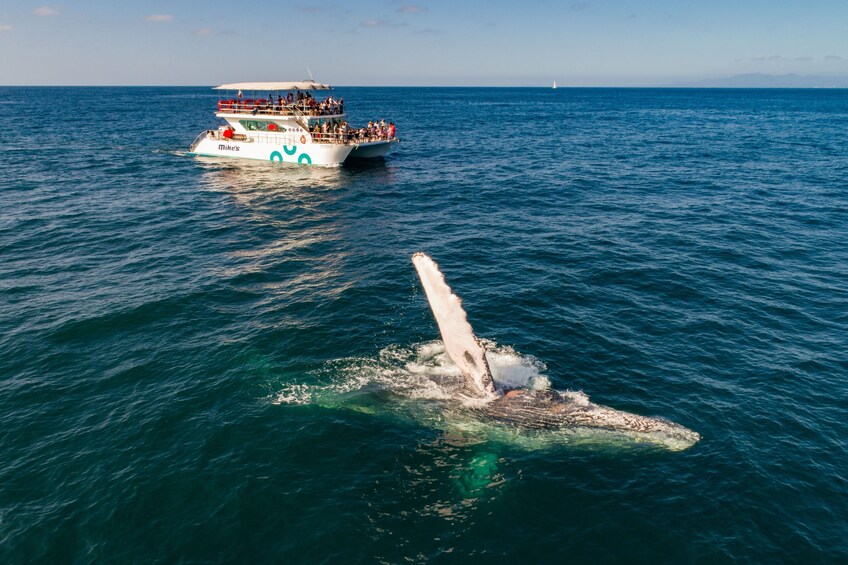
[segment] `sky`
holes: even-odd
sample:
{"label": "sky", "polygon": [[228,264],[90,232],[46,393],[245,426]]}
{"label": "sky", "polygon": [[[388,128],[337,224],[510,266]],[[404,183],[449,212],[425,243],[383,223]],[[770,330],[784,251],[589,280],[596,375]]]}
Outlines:
{"label": "sky", "polygon": [[308,78],[307,66],[317,80],[336,85],[524,86],[558,84],[562,86],[655,86],[749,73],[848,76],[848,0],[705,0],[469,1],[358,0],[354,2],[320,2],[265,0],[144,1],[104,0],[54,1],[0,0],[0,85],[209,85],[245,81],[297,80]]}

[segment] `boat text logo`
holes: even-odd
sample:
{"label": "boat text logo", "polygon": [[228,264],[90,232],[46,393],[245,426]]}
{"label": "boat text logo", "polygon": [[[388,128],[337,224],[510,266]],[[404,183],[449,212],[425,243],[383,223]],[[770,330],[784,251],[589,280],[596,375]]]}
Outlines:
{"label": "boat text logo", "polygon": [[232,145],[226,144],[219,144],[218,149],[220,150],[239,151],[241,147]]}

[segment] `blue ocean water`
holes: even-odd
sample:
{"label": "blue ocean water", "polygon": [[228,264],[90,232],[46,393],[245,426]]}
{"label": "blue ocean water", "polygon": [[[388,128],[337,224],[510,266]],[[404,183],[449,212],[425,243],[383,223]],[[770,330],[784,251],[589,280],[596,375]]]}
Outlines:
{"label": "blue ocean water", "polygon": [[[0,562],[609,562],[846,561],[848,552],[848,90],[747,90],[339,88],[354,122],[393,118],[403,141],[384,161],[330,169],[186,157],[185,150],[200,130],[215,126],[215,93],[207,88],[0,88],[0,130],[4,131],[0,202]],[[699,432],[703,439],[687,452],[668,452],[624,445],[522,445],[451,432],[391,409],[381,384],[434,370],[438,333],[409,259],[415,250],[431,253],[462,300],[477,334],[490,341],[503,363],[548,379],[556,389],[583,390],[602,405],[671,419]],[[368,398],[353,410],[317,401],[328,393]]]}

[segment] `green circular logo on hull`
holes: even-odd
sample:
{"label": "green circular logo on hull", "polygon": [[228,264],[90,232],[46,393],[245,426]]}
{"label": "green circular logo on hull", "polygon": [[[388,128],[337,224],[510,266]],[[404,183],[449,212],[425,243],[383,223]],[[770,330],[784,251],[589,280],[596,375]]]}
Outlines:
{"label": "green circular logo on hull", "polygon": [[[284,162],[284,158],[282,154],[278,151],[273,151],[270,155],[270,162]],[[311,158],[308,154],[304,153],[298,157],[297,162],[301,164],[311,164],[312,162]],[[296,151],[296,146],[292,146],[291,150],[288,149],[288,145],[283,147],[284,152],[288,155],[293,155]]]}

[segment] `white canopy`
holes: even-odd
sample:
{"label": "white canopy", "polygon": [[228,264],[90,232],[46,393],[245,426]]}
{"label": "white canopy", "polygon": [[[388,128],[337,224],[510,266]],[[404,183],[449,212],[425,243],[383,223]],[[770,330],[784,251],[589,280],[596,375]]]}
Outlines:
{"label": "white canopy", "polygon": [[311,80],[304,81],[290,82],[250,82],[225,84],[213,88],[217,90],[263,91],[308,90],[330,90],[332,86],[315,82]]}

